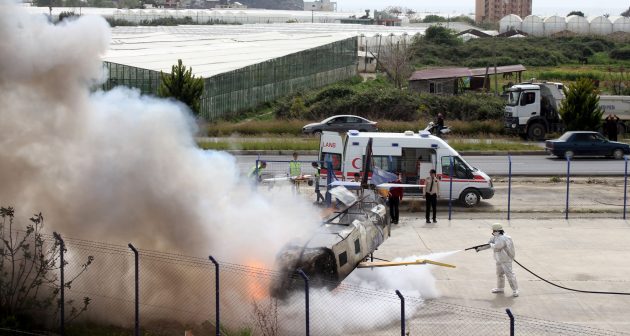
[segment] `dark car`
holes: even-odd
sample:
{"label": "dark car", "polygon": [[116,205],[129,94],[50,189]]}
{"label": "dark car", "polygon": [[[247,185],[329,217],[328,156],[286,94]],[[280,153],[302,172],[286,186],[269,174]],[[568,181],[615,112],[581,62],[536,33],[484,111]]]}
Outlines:
{"label": "dark car", "polygon": [[613,157],[616,159],[623,159],[624,155],[630,153],[630,145],[618,142],[610,141],[597,132],[587,131],[571,131],[563,134],[560,138],[553,140],[546,140],[545,147],[547,152],[560,158],[579,156],[600,156]]}
{"label": "dark car", "polygon": [[356,130],[364,132],[371,131],[378,131],[377,123],[355,115],[338,115],[327,118],[318,123],[314,123],[308,124],[303,127],[302,132],[306,134],[320,134],[324,131],[328,131],[345,132],[351,130]]}

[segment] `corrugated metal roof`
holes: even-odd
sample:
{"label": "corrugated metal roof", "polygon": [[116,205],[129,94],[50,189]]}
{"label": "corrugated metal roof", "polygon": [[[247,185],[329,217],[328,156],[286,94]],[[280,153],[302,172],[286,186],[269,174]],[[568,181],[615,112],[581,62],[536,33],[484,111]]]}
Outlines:
{"label": "corrugated metal roof", "polygon": [[426,80],[431,79],[450,78],[467,77],[472,76],[471,70],[469,68],[465,68],[461,67],[457,68],[453,67],[454,68],[436,68],[420,70],[413,73],[409,80]]}
{"label": "corrugated metal roof", "polygon": [[[409,80],[422,80],[437,79],[454,78],[476,76],[484,76],[486,73],[486,68],[476,68],[474,69],[454,67],[452,68],[436,68],[420,70],[413,73]],[[525,71],[526,69],[523,65],[519,64],[518,65],[498,66],[496,74],[512,72]],[[494,74],[494,67],[488,67],[488,74]]]}
{"label": "corrugated metal roof", "polygon": [[[525,71],[526,69],[523,65],[519,64],[518,65],[498,66],[496,69],[496,73],[499,74],[503,73],[514,72]],[[486,68],[485,67],[483,68],[477,68],[471,69],[473,76],[485,76],[486,72]],[[488,68],[488,74],[491,75],[495,73],[495,69],[493,65]]]}

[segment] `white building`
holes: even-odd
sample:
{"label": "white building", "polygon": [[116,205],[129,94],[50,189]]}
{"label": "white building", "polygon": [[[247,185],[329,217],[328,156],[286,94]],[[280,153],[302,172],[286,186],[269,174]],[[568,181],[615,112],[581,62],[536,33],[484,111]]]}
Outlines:
{"label": "white building", "polygon": [[318,1],[314,1],[312,2],[304,1],[304,10],[307,11],[336,11],[337,7],[337,3],[335,2],[330,2],[330,0],[322,0]]}

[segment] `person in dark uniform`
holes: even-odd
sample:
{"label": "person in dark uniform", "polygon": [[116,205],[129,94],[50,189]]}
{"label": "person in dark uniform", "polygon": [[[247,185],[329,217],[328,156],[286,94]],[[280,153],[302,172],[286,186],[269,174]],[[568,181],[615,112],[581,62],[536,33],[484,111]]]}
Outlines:
{"label": "person in dark uniform", "polygon": [[432,215],[433,223],[437,223],[436,216],[437,199],[439,194],[439,184],[440,182],[436,175],[436,170],[431,168],[430,172],[430,176],[425,179],[425,194],[424,192],[426,203],[426,223],[431,223],[430,218],[431,208],[433,212]]}
{"label": "person in dark uniform", "polygon": [[[403,187],[393,187],[389,189],[388,199],[390,208],[390,212],[391,222],[394,224],[398,224],[399,220],[399,205],[403,198]],[[401,176],[399,172],[397,179],[391,183],[401,184]]]}

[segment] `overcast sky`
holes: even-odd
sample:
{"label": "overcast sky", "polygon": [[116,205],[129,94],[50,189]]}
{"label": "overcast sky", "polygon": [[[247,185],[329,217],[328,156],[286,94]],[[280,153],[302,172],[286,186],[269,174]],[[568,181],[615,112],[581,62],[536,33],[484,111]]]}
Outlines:
{"label": "overcast sky", "polygon": [[[337,1],[338,11],[354,11],[368,9],[382,9],[388,6],[401,6],[411,8],[419,12],[437,12],[445,14],[469,14],[474,13],[475,0],[444,0],[440,1],[432,0],[330,0]],[[594,16],[608,14],[615,16],[619,14],[630,7],[630,0],[533,0],[533,14],[540,15],[553,15],[555,14],[564,16],[573,10],[579,10],[583,12],[588,16]]]}

